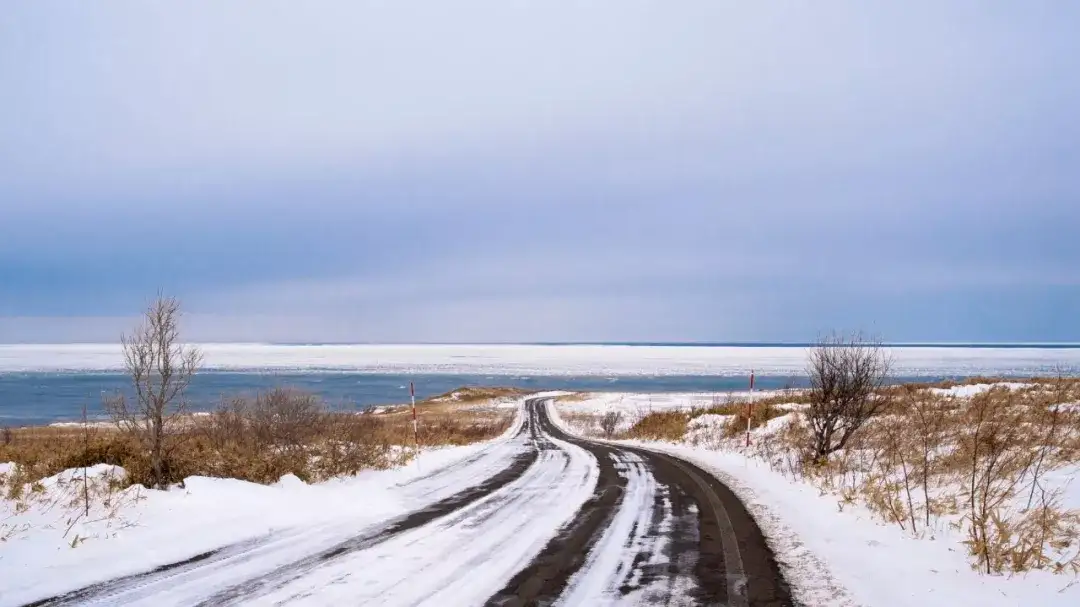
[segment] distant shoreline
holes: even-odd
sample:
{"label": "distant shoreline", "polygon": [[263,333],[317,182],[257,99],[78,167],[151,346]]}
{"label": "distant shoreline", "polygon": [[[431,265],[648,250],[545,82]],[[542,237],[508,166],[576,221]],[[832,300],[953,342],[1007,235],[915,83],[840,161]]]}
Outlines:
{"label": "distant shoreline", "polygon": [[[359,342],[355,341],[295,342],[196,341],[191,343],[204,345],[317,347],[322,346],[351,346],[368,347],[377,346],[400,347],[512,347],[516,346],[539,347],[605,346],[628,347],[728,348],[806,348],[815,346],[815,342],[794,342],[704,341],[700,342],[598,341],[506,342]],[[973,349],[1080,349],[1080,342],[927,342],[884,342],[882,346],[892,348],[950,348]],[[120,342],[84,341],[60,342],[0,342],[0,346],[114,346]]]}

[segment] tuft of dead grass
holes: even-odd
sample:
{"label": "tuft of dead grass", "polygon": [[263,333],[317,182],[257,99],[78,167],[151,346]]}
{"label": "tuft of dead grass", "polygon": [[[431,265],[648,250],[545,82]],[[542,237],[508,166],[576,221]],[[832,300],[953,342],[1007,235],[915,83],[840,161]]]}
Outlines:
{"label": "tuft of dead grass", "polygon": [[674,441],[680,440],[685,436],[689,422],[691,418],[688,413],[679,411],[660,411],[647,414],[642,417],[629,428],[624,434],[624,438],[647,440]]}

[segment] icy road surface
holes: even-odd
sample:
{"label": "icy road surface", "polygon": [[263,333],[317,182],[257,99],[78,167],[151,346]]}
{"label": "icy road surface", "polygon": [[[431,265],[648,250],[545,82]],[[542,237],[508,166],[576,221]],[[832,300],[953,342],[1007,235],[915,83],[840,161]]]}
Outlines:
{"label": "icy road surface", "polygon": [[32,603],[38,605],[385,605],[389,606],[548,605],[791,605],[789,589],[755,523],[730,490],[688,462],[647,450],[588,441],[565,434],[551,422],[545,399],[528,400],[519,416],[517,432],[468,459],[401,485],[415,511],[366,527],[340,522],[291,529],[199,554],[181,562]]}

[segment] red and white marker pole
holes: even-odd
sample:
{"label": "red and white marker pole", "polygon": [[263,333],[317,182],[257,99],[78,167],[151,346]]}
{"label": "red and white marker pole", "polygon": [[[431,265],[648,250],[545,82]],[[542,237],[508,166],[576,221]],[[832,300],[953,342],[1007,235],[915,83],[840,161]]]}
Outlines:
{"label": "red and white marker pole", "polygon": [[414,433],[414,443],[417,456],[419,451],[418,432],[418,426],[414,383],[410,381],[410,394],[412,410],[412,421]]}
{"label": "red and white marker pole", "polygon": [[746,446],[749,447],[751,438],[750,434],[751,432],[751,425],[753,406],[754,375],[754,373],[752,369],[750,376],[750,386],[749,390],[750,394],[748,401],[748,414],[746,436]]}

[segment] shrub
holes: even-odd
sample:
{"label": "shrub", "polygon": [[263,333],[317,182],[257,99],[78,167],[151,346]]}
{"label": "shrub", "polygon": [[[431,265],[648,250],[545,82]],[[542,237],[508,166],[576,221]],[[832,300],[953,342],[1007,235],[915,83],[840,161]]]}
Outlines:
{"label": "shrub", "polygon": [[623,417],[623,413],[615,408],[606,412],[601,418],[599,424],[602,431],[605,437],[610,439],[615,433]]}
{"label": "shrub", "polygon": [[857,333],[849,337],[835,335],[822,339],[810,353],[809,367],[810,387],[808,393],[810,405],[805,414],[813,435],[812,451],[816,462],[821,463],[831,454],[843,448],[857,431],[887,402],[878,392],[884,383],[889,371],[890,361],[880,341],[872,341]]}

